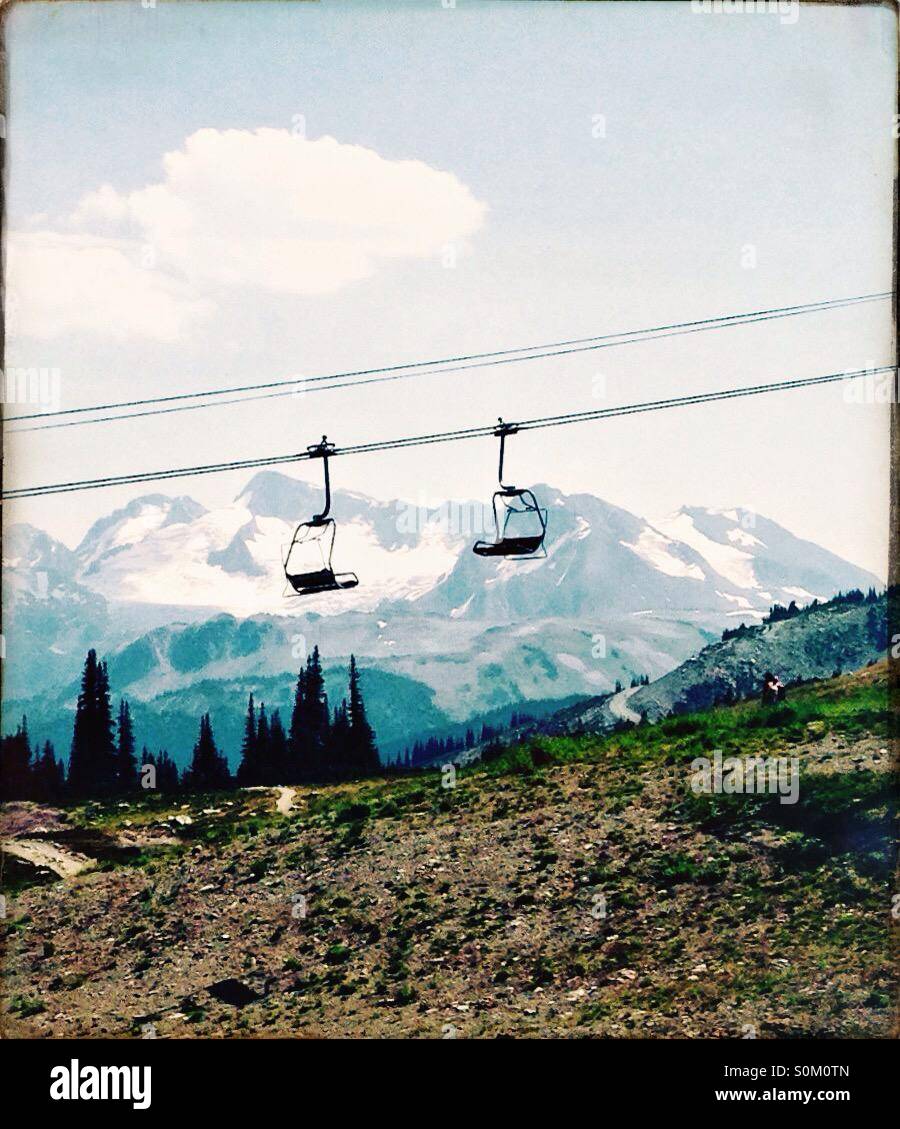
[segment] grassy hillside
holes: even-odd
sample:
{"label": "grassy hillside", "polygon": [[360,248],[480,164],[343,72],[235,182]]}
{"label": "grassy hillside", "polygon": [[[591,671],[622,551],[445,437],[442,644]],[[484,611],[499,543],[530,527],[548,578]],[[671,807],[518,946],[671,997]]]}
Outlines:
{"label": "grassy hillside", "polygon": [[[3,1035],[134,1035],[151,1022],[160,1037],[241,1035],[488,1036],[886,1036],[892,1030],[895,977],[890,945],[895,778],[890,769],[887,670],[882,664],[796,690],[787,706],[767,710],[754,703],[713,709],[604,737],[547,737],[500,753],[491,763],[460,770],[452,788],[437,774],[297,791],[288,814],[278,813],[272,791],[75,808],[59,813],[16,804],[7,812],[4,838],[20,843],[50,842],[98,861],[65,882],[16,862],[3,876],[14,883],[5,928]],[[687,787],[690,762],[716,749],[726,755],[781,754],[800,760],[799,803],[783,806],[774,796],[696,795]]]}

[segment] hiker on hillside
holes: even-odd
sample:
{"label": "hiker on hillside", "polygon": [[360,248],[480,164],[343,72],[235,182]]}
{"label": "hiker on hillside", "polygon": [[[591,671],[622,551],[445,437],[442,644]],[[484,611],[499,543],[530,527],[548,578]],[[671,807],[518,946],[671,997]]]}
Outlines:
{"label": "hiker on hillside", "polygon": [[786,689],[784,685],[778,677],[771,672],[766,672],[763,679],[762,702],[767,705],[771,705],[784,700]]}

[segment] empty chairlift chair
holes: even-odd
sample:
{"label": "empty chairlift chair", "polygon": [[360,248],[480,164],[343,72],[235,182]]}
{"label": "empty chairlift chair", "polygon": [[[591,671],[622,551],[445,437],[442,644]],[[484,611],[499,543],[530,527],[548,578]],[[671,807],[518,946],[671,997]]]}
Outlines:
{"label": "empty chairlift chair", "polygon": [[316,595],[331,591],[349,589],[358,585],[358,577],[352,572],[336,573],[331,562],[336,530],[335,523],[329,515],[331,501],[328,459],[336,448],[323,436],[321,443],[306,448],[312,458],[322,458],[324,467],[325,503],[323,511],[297,526],[284,561],[285,576],[291,590],[285,593],[289,596]]}
{"label": "empty chairlift chair", "polygon": [[540,507],[532,491],[504,485],[503,474],[506,435],[515,434],[519,429],[517,425],[504,423],[501,418],[493,434],[500,438],[499,472],[499,489],[493,494],[493,513],[495,529],[494,541],[478,540],[472,548],[477,555],[485,557],[502,557],[514,559],[530,559],[547,556],[544,544],[547,527],[547,510]]}

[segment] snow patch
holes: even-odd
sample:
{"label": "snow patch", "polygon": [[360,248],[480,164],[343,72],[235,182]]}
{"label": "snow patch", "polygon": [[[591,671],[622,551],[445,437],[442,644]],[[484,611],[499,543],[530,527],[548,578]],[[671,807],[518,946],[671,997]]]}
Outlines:
{"label": "snow patch", "polygon": [[785,586],[781,590],[796,599],[800,599],[809,602],[817,599],[821,602],[829,598],[821,595],[817,596],[801,587]]}
{"label": "snow patch", "polygon": [[474,592],[459,606],[450,610],[450,619],[457,619],[464,615],[474,599]]}
{"label": "snow patch", "polygon": [[635,543],[620,542],[624,547],[629,549],[656,570],[668,576],[704,580],[705,575],[700,567],[693,563],[689,564],[672,553],[674,542],[650,526],[644,526]]}
{"label": "snow patch", "polygon": [[555,657],[559,664],[581,675],[586,682],[591,685],[606,686],[609,681],[602,671],[587,667],[583,660],[574,655],[564,652],[557,652]]}
{"label": "snow patch", "polygon": [[741,608],[750,609],[752,605],[746,597],[718,590],[716,590],[716,594],[721,597],[734,603],[737,603]]}
{"label": "snow patch", "polygon": [[707,537],[698,530],[689,514],[679,512],[674,516],[657,523],[668,535],[687,544],[703,557],[716,572],[738,588],[751,589],[759,589],[759,584],[754,573],[752,556],[730,545],[723,544]]}
{"label": "snow patch", "polygon": [[734,544],[750,547],[758,546],[762,548],[766,547],[764,543],[754,536],[742,529],[738,528],[729,530],[727,534],[728,539]]}

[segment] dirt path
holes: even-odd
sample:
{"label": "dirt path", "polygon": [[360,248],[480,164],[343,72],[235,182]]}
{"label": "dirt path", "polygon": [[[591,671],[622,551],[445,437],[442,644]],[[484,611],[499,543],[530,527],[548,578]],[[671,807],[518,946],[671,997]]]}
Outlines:
{"label": "dirt path", "polygon": [[613,696],[607,703],[609,710],[617,719],[628,721],[634,724],[639,724],[642,716],[630,708],[627,704],[628,699],[634,694],[639,687],[632,687],[621,691]]}
{"label": "dirt path", "polygon": [[2,851],[37,866],[46,867],[64,878],[74,877],[92,864],[94,860],[84,855],[65,850],[50,842],[34,840],[11,840],[2,842]]}

